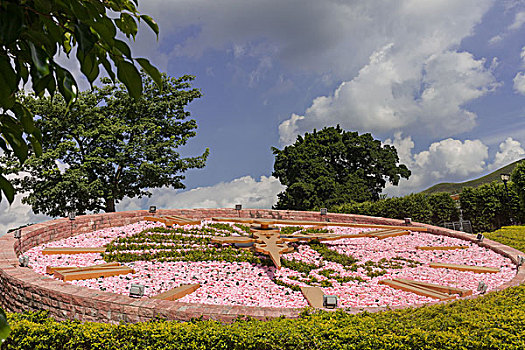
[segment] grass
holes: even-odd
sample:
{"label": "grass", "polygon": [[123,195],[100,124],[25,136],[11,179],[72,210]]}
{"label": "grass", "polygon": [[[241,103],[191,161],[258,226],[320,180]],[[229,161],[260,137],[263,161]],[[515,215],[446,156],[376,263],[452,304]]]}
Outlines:
{"label": "grass", "polygon": [[501,243],[519,250],[522,252],[525,252],[525,225],[520,226],[505,226],[498,230],[493,232],[484,233],[483,235],[487,238]]}

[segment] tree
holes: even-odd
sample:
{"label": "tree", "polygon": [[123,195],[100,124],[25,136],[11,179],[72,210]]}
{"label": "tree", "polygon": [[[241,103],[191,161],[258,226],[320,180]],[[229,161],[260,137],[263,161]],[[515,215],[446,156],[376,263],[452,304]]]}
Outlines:
{"label": "tree", "polygon": [[[91,84],[99,77],[99,66],[103,66],[110,77],[124,83],[132,97],[138,98],[143,90],[140,74],[134,65],[136,61],[160,86],[161,81],[160,73],[145,58],[134,58],[129,47],[124,41],[117,39],[118,33],[134,39],[138,30],[137,22],[144,21],[158,36],[158,27],[151,17],[139,13],[136,8],[137,0],[66,0],[1,0],[0,5],[0,147],[7,154],[13,154],[22,163],[28,158],[30,147],[35,155],[41,154],[41,131],[34,125],[33,114],[15,98],[21,87],[29,81],[36,95],[43,96],[46,92],[52,96],[58,90],[68,104],[75,100],[78,89],[75,80],[70,72],[58,64],[54,59],[58,54],[69,56],[76,51],[76,59],[80,64],[81,71]],[[2,191],[10,203],[14,200],[15,190],[0,169],[0,202],[2,198]],[[106,12],[110,12],[112,17],[107,16]]]}
{"label": "tree", "polygon": [[382,145],[369,134],[360,135],[356,132],[347,132],[338,127],[324,127],[321,131],[314,131],[298,137],[295,143],[280,150],[272,147],[275,159],[273,176],[277,177],[283,185],[288,187],[278,195],[279,200],[274,207],[278,209],[284,209],[307,210],[322,207],[328,207],[353,201],[360,202],[379,199],[379,195],[387,182],[397,185],[401,177],[406,178],[410,177],[410,172],[404,164],[397,165],[399,161],[396,149],[389,145]]}
{"label": "tree", "polygon": [[512,187],[518,195],[522,213],[525,213],[525,160],[521,160],[516,166],[513,170],[511,176],[512,183]]}
{"label": "tree", "polygon": [[28,174],[14,180],[17,190],[25,193],[22,202],[31,205],[34,213],[44,213],[51,216],[64,216],[71,209],[80,214],[90,211],[115,211],[115,204],[125,197],[150,196],[148,189],[161,187],[184,188],[182,173],[191,168],[202,168],[208,155],[208,148],[201,156],[182,158],[176,150],[196,134],[197,125],[185,108],[188,103],[201,96],[199,90],[192,88],[190,84],[194,77],[186,76],[176,79],[162,75],[162,90],[149,78],[144,75],[144,93],[136,100],[128,94],[122,84],[116,86],[108,79],[102,79],[103,86],[90,92],[79,93],[77,102],[67,110],[67,103],[61,96],[36,98],[31,95],[21,97],[21,103],[38,116],[36,124],[43,132],[42,157],[32,156],[22,165],[4,159],[4,165],[13,173]]}

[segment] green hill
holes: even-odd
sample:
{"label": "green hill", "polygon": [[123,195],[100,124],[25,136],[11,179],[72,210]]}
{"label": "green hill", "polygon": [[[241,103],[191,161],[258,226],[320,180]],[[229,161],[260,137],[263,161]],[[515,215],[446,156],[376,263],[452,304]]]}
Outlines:
{"label": "green hill", "polygon": [[457,183],[440,183],[433,186],[421,192],[427,194],[442,192],[447,192],[452,194],[461,192],[462,188],[467,187],[477,187],[481,185],[495,181],[501,181],[500,174],[502,173],[506,173],[510,174],[516,165],[516,164],[525,159],[523,159],[514,162],[491,173],[482,177],[465,182]]}

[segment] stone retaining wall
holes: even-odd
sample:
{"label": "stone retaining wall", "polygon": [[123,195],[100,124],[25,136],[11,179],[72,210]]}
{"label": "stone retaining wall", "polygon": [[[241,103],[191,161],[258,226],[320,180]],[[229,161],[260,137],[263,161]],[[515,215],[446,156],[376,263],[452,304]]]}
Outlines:
{"label": "stone retaining wall", "polygon": [[[48,310],[50,315],[59,320],[74,319],[85,321],[110,322],[135,322],[151,320],[156,317],[173,320],[188,320],[194,317],[203,317],[229,322],[242,315],[263,319],[282,316],[289,317],[297,317],[302,309],[193,304],[171,301],[147,299],[134,299],[124,295],[94,290],[76,286],[35,273],[32,269],[19,267],[18,256],[29,249],[44,243],[104,228],[121,226],[137,222],[146,216],[152,216],[146,210],[80,216],[73,220],[63,218],[33,225],[22,229],[22,238],[18,240],[14,238],[12,233],[0,237],[0,306],[10,312],[20,312],[26,310]],[[197,219],[216,217],[264,218],[321,221],[398,225],[404,225],[403,221],[399,220],[344,214],[329,214],[321,216],[318,212],[310,212],[245,209],[240,211],[232,209],[180,209],[176,210],[158,210],[156,216],[179,215]],[[496,242],[485,239],[481,244],[511,259],[516,264],[518,254],[524,257],[524,253]],[[431,233],[459,238],[475,242],[473,235],[429,225],[413,223],[414,226],[426,227]],[[525,266],[522,266],[513,279],[498,288],[502,289],[525,282]],[[366,311],[380,311],[384,308],[367,308]],[[360,312],[365,309],[354,308],[348,312]]]}

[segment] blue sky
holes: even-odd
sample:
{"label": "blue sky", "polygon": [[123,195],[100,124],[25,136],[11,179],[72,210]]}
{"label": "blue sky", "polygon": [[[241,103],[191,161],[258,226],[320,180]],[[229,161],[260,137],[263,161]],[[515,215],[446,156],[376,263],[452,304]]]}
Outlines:
{"label": "blue sky", "polygon": [[[397,1],[237,0],[145,0],[138,2],[141,12],[151,15],[160,25],[160,37],[158,41],[147,27],[141,27],[137,40],[131,44],[135,57],[148,57],[161,70],[172,76],[195,75],[194,86],[202,90],[204,96],[188,107],[199,126],[197,134],[181,152],[186,155],[198,155],[208,146],[211,152],[206,168],[186,172],[187,191],[156,189],[150,199],[126,199],[117,206],[119,210],[145,208],[152,203],[160,207],[229,207],[241,202],[245,207],[270,207],[283,187],[271,176],[273,165],[272,146],[281,148],[294,140],[296,136],[324,126],[339,124],[345,129],[371,133],[383,142],[395,145],[402,161],[414,172],[410,179],[385,190],[388,195],[401,195],[419,191],[439,182],[462,181],[477,177],[525,156],[525,1],[487,0],[401,0]],[[4,200],[0,207],[5,228],[41,219],[18,201],[8,210]],[[78,72],[78,67],[70,64],[71,70]]]}

